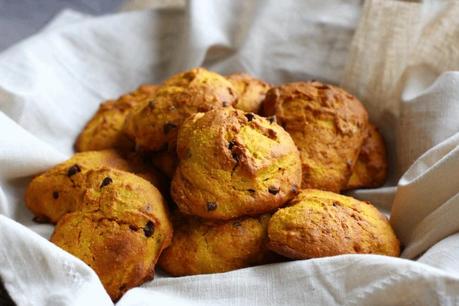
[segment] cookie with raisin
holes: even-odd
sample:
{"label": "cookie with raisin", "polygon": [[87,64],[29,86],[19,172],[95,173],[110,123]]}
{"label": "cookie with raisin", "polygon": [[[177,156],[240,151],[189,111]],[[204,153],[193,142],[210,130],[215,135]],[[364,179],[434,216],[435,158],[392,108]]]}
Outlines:
{"label": "cookie with raisin", "polygon": [[247,215],[256,215],[268,212],[282,206],[289,200],[295,196],[301,183],[301,164],[298,150],[289,134],[280,126],[274,122],[255,114],[231,108],[224,108],[204,113],[196,114],[186,120],[179,132],[177,146],[179,163],[171,184],[171,196],[182,212],[210,219],[230,219]]}
{"label": "cookie with raisin", "polygon": [[118,300],[125,291],[153,278],[155,265],[162,251],[169,245],[172,238],[172,226],[169,220],[166,204],[158,190],[147,181],[133,174],[113,169],[88,170],[85,174],[87,183],[86,188],[78,202],[78,209],[64,215],[59,221],[51,237],[51,241],[68,252],[78,257],[94,269],[109,294],[114,301]]}
{"label": "cookie with raisin", "polygon": [[138,148],[145,151],[160,151],[166,149],[175,150],[177,132],[185,119],[197,112],[205,112],[214,109],[222,108],[231,106],[236,100],[236,95],[232,84],[225,78],[217,73],[211,72],[203,68],[196,68],[183,72],[173,76],[164,82],[157,90],[154,96],[149,103],[131,113],[126,120],[124,130],[135,142]]}

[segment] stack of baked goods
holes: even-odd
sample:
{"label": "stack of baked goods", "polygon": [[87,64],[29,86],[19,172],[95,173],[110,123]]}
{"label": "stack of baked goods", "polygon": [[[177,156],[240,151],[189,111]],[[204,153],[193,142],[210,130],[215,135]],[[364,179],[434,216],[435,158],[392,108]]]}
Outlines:
{"label": "stack of baked goods", "polygon": [[343,89],[315,81],[292,83],[274,87],[245,73],[225,77],[202,68],[196,68],[173,76],[159,85],[144,85],[116,100],[103,103],[78,137],[75,147],[79,152],[67,161],[34,178],[26,191],[26,204],[39,221],[57,224],[50,241],[80,258],[95,270],[113,300],[119,299],[125,291],[152,278],[156,264],[172,276],[223,272],[255,265],[295,259],[304,259],[353,253],[398,256],[400,251],[399,243],[386,217],[371,204],[338,193],[349,189],[375,187],[383,185],[387,170],[384,142],[376,128],[369,122],[366,110],[358,100]]}

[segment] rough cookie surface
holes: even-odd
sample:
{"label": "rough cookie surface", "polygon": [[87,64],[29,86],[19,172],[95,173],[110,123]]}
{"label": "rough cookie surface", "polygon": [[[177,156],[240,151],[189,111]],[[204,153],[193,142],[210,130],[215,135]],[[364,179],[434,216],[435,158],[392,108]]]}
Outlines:
{"label": "rough cookie surface", "polygon": [[194,115],[185,122],[179,132],[177,146],[179,164],[171,184],[171,195],[183,213],[195,215],[210,219],[229,219],[247,215],[255,215],[271,211],[281,206],[296,195],[301,184],[301,164],[298,151],[290,135],[274,122],[254,114],[231,108],[224,108]]}
{"label": "rough cookie surface", "polygon": [[388,164],[386,154],[386,150],[383,138],[374,125],[369,124],[368,135],[365,139],[358,158],[348,183],[346,189],[369,188],[375,188],[383,185],[386,179],[387,175]]}
{"label": "rough cookie surface", "polygon": [[165,81],[157,90],[153,99],[142,108],[136,110],[127,118],[125,126],[125,131],[135,142],[138,147],[144,150],[155,151],[159,151],[168,147],[174,150],[177,136],[177,132],[184,120],[194,113],[201,112],[205,112],[213,109],[231,106],[236,101],[236,95],[232,84],[222,76],[216,73],[211,72],[203,68],[194,68],[194,69],[178,74]]}
{"label": "rough cookie surface", "polygon": [[174,235],[171,245],[162,254],[158,263],[163,270],[174,276],[180,276],[224,272],[279,260],[277,256],[266,248],[267,226],[270,215],[266,214],[256,218],[249,217],[225,221],[214,221],[204,220],[194,217],[178,214],[173,217]]}
{"label": "rough cookie surface", "polygon": [[258,113],[261,104],[265,97],[267,92],[271,87],[269,84],[263,81],[244,73],[234,74],[227,77],[227,78],[233,85],[235,89],[237,96],[237,100],[234,106],[236,108],[248,112]]}
{"label": "rough cookie surface", "polygon": [[86,185],[86,174],[90,169],[105,168],[112,168],[122,170],[129,171],[130,167],[127,161],[122,158],[118,153],[113,150],[104,150],[102,151],[93,151],[78,153],[68,160],[48,170],[42,174],[35,177],[28,186],[25,195],[25,201],[26,205],[34,214],[40,220],[55,223],[66,213],[73,211],[78,207]]}
{"label": "rough cookie surface", "polygon": [[300,192],[298,196],[290,202],[290,206],[279,210],[270,219],[268,227],[268,247],[272,250],[287,257],[295,259],[304,259],[354,253],[369,254],[377,254],[393,256],[400,256],[400,243],[385,216],[369,203],[360,201],[353,198],[325,191],[311,189],[307,189]]}
{"label": "rough cookie surface", "polygon": [[367,133],[368,115],[362,104],[353,96],[340,88],[318,82],[296,82],[274,88],[269,91],[263,104],[263,114],[267,116],[275,115],[277,120],[293,138],[300,151],[303,171],[302,188],[315,188],[332,191],[339,192],[346,186],[358,157],[361,146]]}
{"label": "rough cookie surface", "polygon": [[169,220],[166,205],[159,191],[147,181],[133,174],[119,170],[103,169],[90,170],[82,174],[84,185],[79,193],[76,204],[72,211],[60,218],[52,236],[51,241],[84,261],[95,270],[112,299],[117,300],[125,291],[146,281],[153,277],[154,267],[162,250],[168,246],[172,238],[172,226]]}
{"label": "rough cookie surface", "polygon": [[77,152],[108,149],[118,149],[127,151],[133,148],[133,143],[122,130],[127,116],[134,108],[139,107],[149,101],[157,89],[157,85],[142,85],[136,90],[122,96],[116,100],[112,100],[102,103],[96,113],[87,124],[79,136],[75,144],[75,148]]}
{"label": "rough cookie surface", "polygon": [[166,224],[167,220],[158,218],[154,218],[148,215],[132,211],[123,213],[122,219],[107,212],[101,213],[76,212],[67,214],[59,221],[51,238],[52,242],[82,260],[94,269],[111,298],[116,301],[129,289],[139,285],[153,278],[155,265],[161,252],[170,243],[172,232],[171,228]]}
{"label": "rough cookie surface", "polygon": [[[29,185],[25,194],[25,199],[26,205],[40,221],[48,221],[55,224],[64,214],[80,209],[82,204],[82,199],[89,190],[98,190],[104,177],[95,177],[93,173],[101,173],[112,178],[121,176],[123,178],[116,181],[116,184],[123,182],[130,186],[119,186],[135,190],[140,189],[140,192],[146,192],[153,195],[151,189],[157,190],[138,176],[143,177],[153,184],[158,184],[158,188],[166,189],[162,176],[159,174],[139,166],[139,161],[131,159],[129,163],[113,150],[105,150],[101,151],[92,151],[77,153],[70,159],[50,169],[44,173],[34,178]],[[137,175],[123,172],[125,171],[134,172],[138,172]],[[124,171],[116,171],[116,169]]]}

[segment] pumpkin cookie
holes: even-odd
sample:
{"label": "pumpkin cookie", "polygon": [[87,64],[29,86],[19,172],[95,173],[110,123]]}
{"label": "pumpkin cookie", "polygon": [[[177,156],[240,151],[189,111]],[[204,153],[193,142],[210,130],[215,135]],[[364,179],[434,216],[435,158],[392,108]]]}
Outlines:
{"label": "pumpkin cookie", "polygon": [[[152,183],[164,192],[167,192],[168,184],[163,176],[156,172],[152,167],[148,168],[141,168],[138,160],[129,162],[123,159],[119,154],[112,150],[103,150],[101,151],[92,151],[77,153],[70,159],[50,169],[44,173],[34,178],[29,185],[25,194],[25,201],[26,205],[34,214],[38,220],[56,223],[64,214],[78,210],[81,204],[81,199],[88,188],[98,189],[100,183],[97,179],[92,181],[89,180],[88,172],[99,169],[106,169],[104,170],[117,169],[132,172],[136,172]],[[137,175],[129,174],[129,181],[136,181]]]}
{"label": "pumpkin cookie", "polygon": [[101,104],[97,112],[90,120],[80,134],[75,144],[75,148],[77,152],[108,149],[118,149],[128,151],[133,148],[133,143],[122,131],[126,117],[133,109],[147,103],[157,89],[157,85],[142,85],[137,90],[122,96],[116,100],[110,100]]}
{"label": "pumpkin cookie", "polygon": [[237,100],[234,106],[236,108],[248,112],[258,113],[261,104],[265,97],[267,92],[271,87],[269,84],[261,80],[255,78],[247,74],[242,73],[238,74],[234,74],[227,77],[227,78],[233,85],[235,89],[237,96]]}
{"label": "pumpkin cookie", "polygon": [[274,122],[254,114],[231,108],[224,108],[204,113],[198,113],[186,120],[179,132],[177,146],[179,164],[171,184],[171,196],[182,212],[210,219],[230,219],[246,215],[255,215],[268,212],[280,207],[295,196],[301,183],[301,164],[298,151],[289,134]]}
{"label": "pumpkin cookie", "polygon": [[159,151],[168,147],[174,151],[178,129],[186,118],[195,113],[200,112],[205,112],[213,109],[231,106],[235,102],[236,98],[235,91],[231,83],[222,76],[202,68],[194,68],[194,69],[178,74],[165,81],[158,89],[154,95],[153,99],[144,106],[136,110],[129,115],[126,121],[125,128],[126,133],[134,140],[138,148],[147,151]]}
{"label": "pumpkin cookie", "polygon": [[356,98],[340,88],[316,82],[297,82],[274,88],[269,91],[263,104],[263,114],[267,116],[275,115],[278,122],[292,137],[300,151],[303,171],[302,188],[315,188],[332,191],[339,192],[346,186],[358,157],[361,146],[367,134],[368,116],[366,110]]}
{"label": "pumpkin cookie", "polygon": [[383,185],[386,179],[387,175],[388,162],[387,161],[385,144],[382,136],[374,125],[370,124],[368,131],[368,136],[366,137],[361,149],[359,156],[347,185],[346,189],[369,188],[375,188]]}
{"label": "pumpkin cookie", "polygon": [[127,161],[122,158],[118,153],[112,150],[104,150],[102,151],[93,151],[78,153],[68,160],[48,170],[44,173],[34,178],[28,186],[25,195],[25,201],[26,205],[34,214],[38,220],[55,223],[66,213],[75,210],[86,187],[85,174],[89,170],[103,167],[129,171],[130,167]]}
{"label": "pumpkin cookie", "polygon": [[163,270],[174,276],[180,276],[224,272],[251,266],[273,262],[279,258],[266,248],[267,226],[270,215],[266,214],[256,218],[249,217],[225,221],[215,221],[203,220],[195,217],[176,214],[173,219],[174,229],[174,236],[170,247],[163,252],[158,263]]}
{"label": "pumpkin cookie", "polygon": [[79,201],[78,209],[63,216],[59,221],[51,238],[52,242],[81,259],[94,269],[109,294],[114,301],[118,300],[125,291],[153,278],[154,267],[163,249],[169,245],[172,237],[172,226],[169,221],[164,200],[158,190],[145,180],[132,174],[122,171],[106,169],[89,170],[86,174],[87,186]]}
{"label": "pumpkin cookie", "polygon": [[295,259],[304,259],[354,253],[367,254],[377,254],[393,256],[399,256],[400,252],[399,242],[386,217],[369,203],[360,201],[353,198],[325,191],[311,189],[307,189],[300,192],[298,196],[291,201],[290,206],[279,210],[270,219],[268,227],[268,247],[272,250],[287,257]]}

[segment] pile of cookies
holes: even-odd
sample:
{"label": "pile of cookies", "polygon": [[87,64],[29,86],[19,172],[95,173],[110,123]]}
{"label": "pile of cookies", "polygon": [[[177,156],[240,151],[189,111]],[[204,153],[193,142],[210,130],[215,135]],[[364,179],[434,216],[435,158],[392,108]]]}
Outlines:
{"label": "pile of cookies", "polygon": [[274,87],[245,73],[225,77],[202,68],[196,68],[173,76],[159,85],[144,85],[116,100],[103,103],[82,131],[75,144],[77,155],[34,178],[26,191],[26,206],[36,215],[36,220],[56,224],[51,241],[84,261],[95,270],[113,300],[118,300],[125,291],[152,278],[156,263],[167,273],[176,276],[223,272],[266,263],[355,253],[399,256],[399,242],[385,216],[372,205],[338,193],[349,189],[377,187],[384,183],[387,170],[384,142],[376,128],[369,122],[366,110],[355,97],[338,87],[313,81],[292,83]]}

